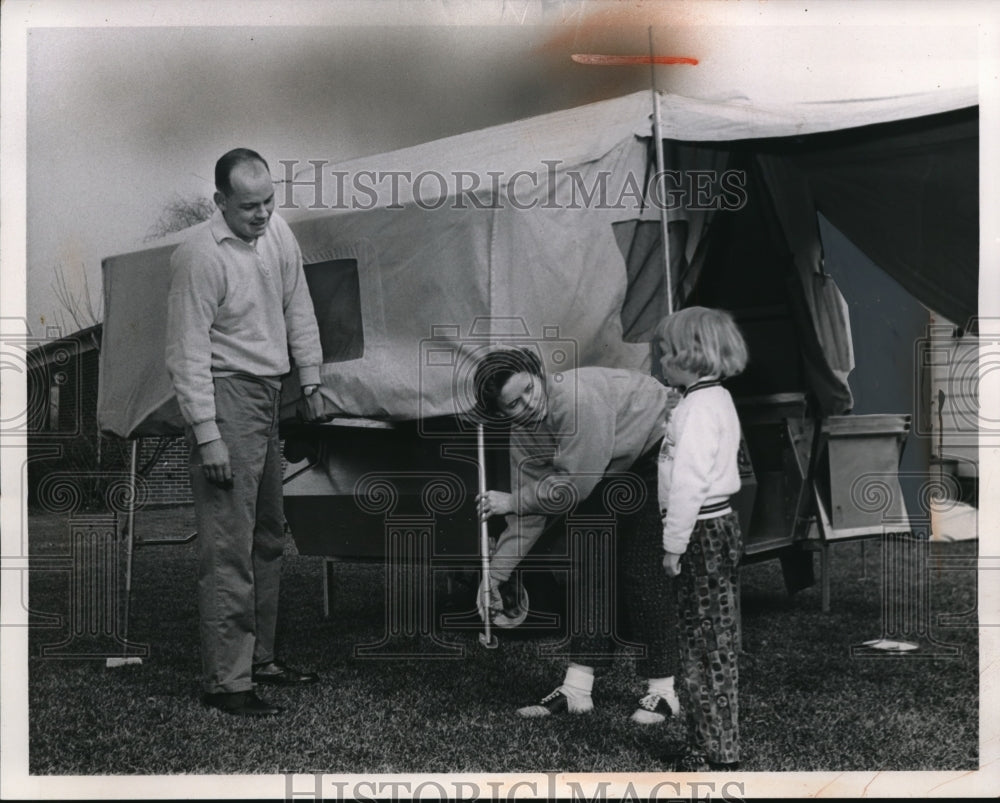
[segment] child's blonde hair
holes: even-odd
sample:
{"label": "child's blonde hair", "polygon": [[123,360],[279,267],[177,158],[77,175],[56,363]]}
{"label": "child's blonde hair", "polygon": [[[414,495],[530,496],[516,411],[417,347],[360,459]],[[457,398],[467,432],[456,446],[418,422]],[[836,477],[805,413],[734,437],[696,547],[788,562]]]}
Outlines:
{"label": "child's blonde hair", "polygon": [[730,313],[720,309],[693,306],[683,309],[664,318],[658,326],[656,332],[666,359],[673,365],[701,376],[716,376],[723,378],[737,375],[744,370],[748,357],[747,347],[743,336]]}

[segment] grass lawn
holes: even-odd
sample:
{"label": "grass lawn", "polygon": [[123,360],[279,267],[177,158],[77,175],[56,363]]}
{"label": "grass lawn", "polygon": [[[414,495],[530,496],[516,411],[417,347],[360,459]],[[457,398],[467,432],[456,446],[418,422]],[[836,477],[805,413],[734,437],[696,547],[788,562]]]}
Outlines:
{"label": "grass lawn", "polygon": [[[500,648],[488,651],[479,644],[477,623],[444,628],[438,636],[460,656],[436,661],[415,657],[361,657],[356,647],[379,642],[385,630],[385,568],[379,564],[335,564],[331,617],[323,617],[323,561],[289,550],[283,574],[280,652],[297,666],[319,670],[322,682],[300,690],[266,690],[266,697],[286,707],[285,716],[259,721],[242,720],[203,708],[199,701],[196,591],[196,544],[140,547],[134,557],[130,639],[150,646],[142,665],[106,669],[104,660],[41,658],[41,646],[66,640],[70,626],[31,629],[29,680],[31,774],[311,773],[514,772],[638,772],[662,770],[661,753],[684,736],[680,722],[649,728],[628,721],[642,686],[624,657],[595,685],[596,711],[590,716],[521,721],[513,710],[550,691],[562,677],[563,659],[551,653],[559,635],[500,631]],[[915,653],[862,655],[851,648],[882,635],[882,551],[875,540],[833,547],[832,611],[822,613],[819,585],[788,596],[777,560],[743,567],[743,651],[740,664],[743,767],[746,771],[971,770],[978,767],[977,542],[933,543],[929,548],[925,594],[930,614],[918,631],[925,648]],[[29,599],[33,612],[67,614],[72,590],[68,571],[32,572]],[[194,530],[192,508],[140,511],[135,524],[139,538],[182,537]],[[68,553],[68,521],[48,514],[30,520],[31,550],[36,560]],[[473,603],[468,583],[435,583],[437,610],[459,612]],[[385,646],[398,651],[445,650],[426,639],[402,639]]]}

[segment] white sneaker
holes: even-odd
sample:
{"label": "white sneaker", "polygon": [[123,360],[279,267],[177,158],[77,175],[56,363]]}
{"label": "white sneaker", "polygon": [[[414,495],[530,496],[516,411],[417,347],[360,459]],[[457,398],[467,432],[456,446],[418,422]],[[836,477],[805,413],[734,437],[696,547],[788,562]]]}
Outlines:
{"label": "white sneaker", "polygon": [[676,696],[666,697],[656,693],[650,693],[640,699],[636,710],[631,717],[632,721],[641,724],[656,724],[664,722],[668,716],[678,717],[680,713],[680,706]]}
{"label": "white sneaker", "polygon": [[593,702],[590,695],[566,695],[561,687],[544,697],[539,703],[523,707],[516,711],[519,716],[527,718],[538,718],[566,712],[576,714],[583,714],[593,710]]}

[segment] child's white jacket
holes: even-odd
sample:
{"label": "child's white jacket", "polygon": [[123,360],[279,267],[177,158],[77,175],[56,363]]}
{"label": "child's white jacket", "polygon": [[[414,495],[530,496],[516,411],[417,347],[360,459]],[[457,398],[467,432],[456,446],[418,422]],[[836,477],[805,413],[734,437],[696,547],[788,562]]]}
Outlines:
{"label": "child's white jacket", "polygon": [[740,424],[730,393],[715,380],[700,380],[687,390],[666,421],[658,466],[658,489],[660,509],[663,522],[663,544],[665,551],[680,554],[685,552],[696,521],[700,518],[709,518],[729,511],[725,503],[741,488],[737,459],[740,440]]}

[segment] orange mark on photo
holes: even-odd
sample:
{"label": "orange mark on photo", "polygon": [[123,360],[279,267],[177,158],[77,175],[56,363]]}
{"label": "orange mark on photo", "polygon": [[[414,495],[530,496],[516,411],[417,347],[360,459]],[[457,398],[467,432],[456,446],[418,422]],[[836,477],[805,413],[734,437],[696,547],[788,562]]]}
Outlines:
{"label": "orange mark on photo", "polygon": [[571,57],[574,62],[591,65],[613,66],[649,64],[663,64],[668,65],[679,64],[698,65],[698,59],[690,57],[670,56],[653,56],[645,55],[627,56],[592,54],[573,54]]}

